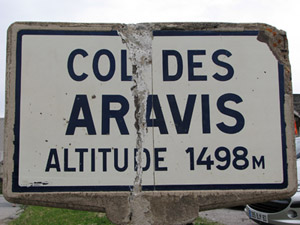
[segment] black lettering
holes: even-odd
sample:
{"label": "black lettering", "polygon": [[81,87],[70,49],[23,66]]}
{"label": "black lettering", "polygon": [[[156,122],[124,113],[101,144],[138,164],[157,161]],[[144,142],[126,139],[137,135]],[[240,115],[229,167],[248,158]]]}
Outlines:
{"label": "black lettering", "polygon": [[87,78],[88,75],[85,73],[80,74],[82,75],[77,75],[74,70],[74,60],[77,55],[80,55],[84,57],[88,56],[88,54],[85,50],[81,49],[77,49],[73,51],[72,51],[70,55],[69,56],[67,66],[69,74],[72,79],[76,81],[82,81]]}
{"label": "black lettering", "polygon": [[[124,135],[128,135],[129,133],[125,122],[124,117],[127,113],[129,109],[129,105],[128,100],[124,97],[120,95],[103,95],[102,98],[102,134],[110,134],[110,118],[115,118],[121,134]],[[122,107],[118,110],[111,110],[110,107],[110,103],[119,103]]]}
{"label": "black lettering", "polygon": [[[147,171],[150,167],[150,153],[148,149],[144,148],[143,150],[143,154],[144,152],[146,157],[145,160],[146,158],[146,162],[144,166],[142,166],[142,170],[145,171]],[[134,152],[134,170],[137,171],[137,163],[136,158],[138,151],[138,149],[135,149]]]}
{"label": "black lettering", "polygon": [[210,112],[209,99],[209,95],[203,95],[201,96],[202,100],[202,130],[204,134],[207,133],[211,133],[210,120]]}
{"label": "black lettering", "polygon": [[69,167],[68,162],[69,164],[68,154],[68,150],[66,147],[64,150],[64,171],[67,172],[75,172],[76,170],[76,168]]}
{"label": "black lettering", "polygon": [[[96,135],[96,131],[94,125],[92,116],[89,105],[88,100],[86,95],[76,95],[73,106],[68,125],[66,132],[66,135],[74,135],[75,129],[78,127],[85,127],[87,130],[89,135]],[[79,116],[81,110],[83,114],[84,119],[79,119]]]}
{"label": "black lettering", "polygon": [[125,171],[128,167],[128,148],[125,148],[124,151],[124,160],[123,167],[120,167],[118,163],[119,159],[118,160],[119,153],[118,148],[115,148],[114,151],[114,166],[117,171],[121,172]]}
{"label": "black lettering", "polygon": [[[50,150],[48,158],[46,167],[45,172],[49,172],[49,171],[51,168],[56,169],[57,172],[60,172],[61,171],[60,167],[59,160],[57,152],[57,149],[54,148],[50,149]],[[54,162],[52,164],[52,162],[54,158]]]}
{"label": "black lettering", "polygon": [[230,57],[232,55],[229,51],[222,49],[215,51],[212,56],[212,59],[215,64],[226,69],[227,69],[228,73],[224,75],[220,75],[219,73],[215,73],[213,76],[216,80],[221,81],[226,81],[230,80],[233,76],[234,75],[234,71],[233,67],[229,64],[225,62],[219,60],[218,58],[220,55],[224,55],[228,57]]}
{"label": "black lettering", "polygon": [[[149,95],[147,101],[146,121],[148,127],[158,127],[160,131],[161,134],[168,134],[168,132],[163,114],[159,100],[158,96],[156,95]],[[156,118],[154,119],[150,119],[151,115],[152,107]]]}
{"label": "black lettering", "polygon": [[121,50],[121,81],[132,81],[132,76],[127,74],[127,51],[125,50]]}
{"label": "black lettering", "polygon": [[218,123],[217,126],[218,127],[220,131],[225,132],[223,133],[234,134],[239,132],[244,128],[245,122],[245,120],[242,114],[239,112],[235,110],[229,108],[225,106],[225,103],[229,101],[232,101],[237,104],[243,102],[243,101],[240,96],[236,95],[237,94],[227,93],[229,94],[225,94],[220,97],[217,102],[217,106],[220,112],[235,119],[236,120],[236,124],[232,126],[226,125],[223,121],[222,123]]}
{"label": "black lettering", "polygon": [[94,172],[95,172],[95,150],[93,147],[91,150],[91,171]]}
{"label": "black lettering", "polygon": [[188,80],[191,81],[206,81],[207,79],[207,75],[195,75],[194,72],[194,68],[202,68],[202,62],[195,62],[194,60],[194,56],[197,55],[206,55],[206,51],[204,50],[188,50]]}
{"label": "black lettering", "polygon": [[178,106],[176,100],[175,95],[167,95],[167,97],[175,126],[178,134],[187,134],[189,131],[191,120],[194,108],[196,97],[196,95],[189,95],[187,101],[184,114],[183,119],[181,117]]}
{"label": "black lettering", "polygon": [[87,148],[78,148],[74,150],[76,151],[74,152],[78,152],[79,154],[79,171],[82,172],[84,171],[84,153],[89,151],[88,150]]}
{"label": "black lettering", "polygon": [[[163,63],[162,61],[163,67],[163,81],[175,81],[181,78],[183,71],[183,63],[182,58],[179,52],[175,50],[164,50],[162,51],[163,57]],[[177,71],[176,73],[171,75],[169,72],[169,56],[174,56],[177,62]]]}
{"label": "black lettering", "polygon": [[104,172],[107,171],[107,153],[112,151],[111,150],[110,148],[100,148],[99,147],[98,152],[101,152],[103,157],[102,159],[104,160],[102,160],[103,166],[103,170]]}
{"label": "black lettering", "polygon": [[[93,70],[96,77],[99,81],[109,81],[113,76],[115,72],[115,59],[113,55],[110,51],[106,49],[101,49],[103,50],[99,50],[95,55],[93,61]],[[107,74],[105,75],[101,74],[99,70],[99,62],[100,58],[102,55],[106,55],[108,58],[110,63],[109,64],[109,70]]]}
{"label": "black lettering", "polygon": [[161,152],[165,152],[168,150],[165,148],[156,148],[154,149],[155,157],[155,171],[167,171],[168,169],[167,167],[163,167],[159,165],[159,162],[163,162],[164,161],[164,157],[160,157],[159,155]]}

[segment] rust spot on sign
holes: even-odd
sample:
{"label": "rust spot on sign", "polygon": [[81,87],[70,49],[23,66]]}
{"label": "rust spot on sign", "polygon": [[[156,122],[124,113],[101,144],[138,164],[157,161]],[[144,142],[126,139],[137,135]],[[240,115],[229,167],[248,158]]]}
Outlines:
{"label": "rust spot on sign", "polygon": [[267,31],[272,32],[274,31],[270,28],[266,28]]}

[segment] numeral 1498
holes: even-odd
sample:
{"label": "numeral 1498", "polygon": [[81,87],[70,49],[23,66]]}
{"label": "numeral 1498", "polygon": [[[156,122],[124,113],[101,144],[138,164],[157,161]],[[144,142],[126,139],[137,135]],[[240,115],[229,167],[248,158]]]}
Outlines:
{"label": "numeral 1498", "polygon": [[190,157],[190,170],[195,170],[195,165],[202,166],[206,166],[206,170],[211,170],[213,165],[220,170],[226,170],[232,165],[235,169],[239,170],[243,170],[247,169],[251,165],[253,170],[260,167],[265,170],[265,157],[263,156],[258,157],[256,156],[248,157],[248,151],[245,147],[239,146],[235,147],[231,152],[228,148],[221,146],[216,149],[213,154],[207,153],[208,147],[203,147],[198,156],[197,155],[195,159],[195,151],[193,147],[186,148],[186,152]]}

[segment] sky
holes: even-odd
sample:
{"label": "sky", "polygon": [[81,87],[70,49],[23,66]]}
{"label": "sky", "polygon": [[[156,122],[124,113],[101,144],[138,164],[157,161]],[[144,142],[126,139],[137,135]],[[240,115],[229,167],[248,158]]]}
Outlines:
{"label": "sky", "polygon": [[129,23],[152,22],[223,22],[246,23],[266,23],[276,27],[281,30],[286,31],[289,43],[289,56],[291,64],[293,88],[293,93],[300,93],[300,64],[297,60],[297,52],[300,52],[300,40],[299,17],[300,0],[198,0],[115,0],[10,0],[0,0],[0,107],[0,117],[4,117],[5,101],[6,39],[6,33],[9,26],[16,21],[62,22],[110,23]]}

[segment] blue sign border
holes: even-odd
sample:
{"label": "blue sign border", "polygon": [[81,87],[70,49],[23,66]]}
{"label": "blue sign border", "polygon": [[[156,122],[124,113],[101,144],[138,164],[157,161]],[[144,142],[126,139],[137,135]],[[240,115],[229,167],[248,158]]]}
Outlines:
{"label": "blue sign border", "polygon": [[[22,52],[22,39],[23,35],[73,35],[114,36],[118,36],[118,31],[94,31],[42,30],[20,30],[17,35],[16,64],[15,112],[15,118],[14,133],[15,137],[14,146],[14,171],[12,175],[12,192],[75,192],[108,191],[132,191],[133,186],[116,185],[112,186],[35,186],[28,187],[20,186],[18,182],[19,178],[19,174],[20,126],[20,109],[21,87],[21,68],[22,60],[21,56]],[[280,103],[281,121],[282,143],[283,175],[283,183],[243,184],[231,184],[181,185],[142,185],[142,191],[168,191],[209,190],[232,190],[275,189],[285,189],[288,185],[286,144],[285,124],[284,117],[284,68],[282,64],[278,63],[278,74],[280,95],[279,97]],[[163,30],[153,31],[153,36],[257,36],[260,31],[237,31],[233,32],[227,31],[185,31]]]}

